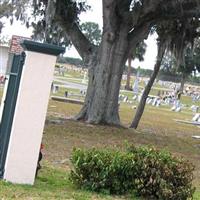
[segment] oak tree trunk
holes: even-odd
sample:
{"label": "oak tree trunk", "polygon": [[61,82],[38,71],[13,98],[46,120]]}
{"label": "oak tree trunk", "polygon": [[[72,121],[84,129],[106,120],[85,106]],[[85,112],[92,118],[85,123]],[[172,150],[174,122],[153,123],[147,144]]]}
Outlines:
{"label": "oak tree trunk", "polygon": [[107,37],[110,37],[109,33],[105,33],[103,39],[102,45],[100,47],[96,61],[94,64],[96,66],[91,66],[89,70],[89,80],[87,92],[84,105],[80,113],[76,117],[76,119],[81,120],[85,120],[91,123],[100,124],[98,123],[118,125],[120,124],[120,120],[118,112],[118,99],[120,87],[121,80],[124,68],[125,62],[127,58],[127,50],[128,44],[126,39],[127,35],[126,27],[123,27],[117,37],[116,35],[114,39]]}
{"label": "oak tree trunk", "polygon": [[161,64],[163,56],[164,56],[165,51],[166,47],[165,45],[165,41],[160,41],[158,45],[158,50],[156,63],[154,67],[154,70],[151,76],[147,85],[146,86],[139,104],[137,108],[135,116],[131,124],[130,128],[134,128],[135,129],[137,128],[145,108],[146,102],[147,99],[154,82],[160,69]]}

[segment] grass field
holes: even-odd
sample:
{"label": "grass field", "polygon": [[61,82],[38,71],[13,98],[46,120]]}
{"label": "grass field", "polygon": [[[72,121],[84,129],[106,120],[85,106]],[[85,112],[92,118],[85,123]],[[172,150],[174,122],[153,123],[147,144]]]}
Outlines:
{"label": "grass field", "polygon": [[[28,186],[16,185],[0,181],[0,199],[32,199],[62,199],[85,200],[127,200],[129,199],[138,200],[142,198],[137,198],[133,195],[123,196],[112,196],[94,193],[78,189],[73,186],[68,179],[69,171],[72,167],[70,161],[70,156],[74,147],[87,148],[95,147],[100,148],[106,148],[123,149],[126,142],[137,145],[152,145],[160,149],[167,149],[175,155],[184,157],[192,162],[195,166],[195,176],[194,185],[197,187],[194,198],[196,200],[200,200],[200,140],[193,139],[191,135],[200,135],[200,129],[196,126],[177,123],[173,119],[191,119],[192,115],[191,111],[187,109],[180,113],[171,112],[169,107],[163,106],[159,108],[150,106],[147,106],[138,129],[134,130],[128,128],[134,115],[135,110],[131,108],[132,105],[122,103],[120,106],[120,119],[125,128],[120,128],[105,126],[93,125],[81,122],[77,122],[70,119],[80,110],[81,106],[79,105],[58,102],[50,100],[48,109],[43,138],[44,148],[44,158],[42,162],[43,167],[39,174],[34,186]],[[191,103],[189,98],[184,96],[186,103]],[[77,78],[79,76],[75,74]],[[78,92],[74,90],[72,92]]]}

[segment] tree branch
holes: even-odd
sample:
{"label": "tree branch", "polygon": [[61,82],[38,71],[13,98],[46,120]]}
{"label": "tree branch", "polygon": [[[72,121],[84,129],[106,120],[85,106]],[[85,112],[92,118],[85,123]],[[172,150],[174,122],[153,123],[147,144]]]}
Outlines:
{"label": "tree branch", "polygon": [[[69,11],[70,10],[66,9],[65,1],[61,0],[57,0],[56,2],[52,1],[49,1],[52,3],[52,7],[53,7],[50,11],[52,16],[52,12],[54,12],[52,18],[54,17],[54,21],[60,25],[65,31],[69,39],[73,44],[80,55],[86,64],[90,59],[92,54],[93,56],[95,51],[97,51],[97,47],[89,41],[81,31],[78,26],[76,15],[77,15],[76,10],[74,7],[70,8],[73,10]],[[48,21],[50,20],[45,20]]]}
{"label": "tree branch", "polygon": [[135,3],[131,11],[124,11],[123,14],[121,10],[121,12],[122,18],[124,22],[124,23],[128,23],[130,25],[130,29],[134,28],[134,27],[152,20],[156,20],[159,19],[159,21],[166,20],[171,20],[184,17],[188,18],[193,17],[200,17],[200,3],[197,2],[199,1],[189,0],[181,1],[171,0],[165,1],[167,0],[145,0],[141,2],[143,3]]}
{"label": "tree branch", "polygon": [[84,61],[85,62],[87,63],[90,58],[90,57],[93,53],[97,51],[97,46],[96,46],[90,42],[80,30],[77,24],[75,24],[75,23],[70,26],[69,26],[65,23],[62,24],[66,32],[68,36],[68,37],[72,42],[78,52]]}

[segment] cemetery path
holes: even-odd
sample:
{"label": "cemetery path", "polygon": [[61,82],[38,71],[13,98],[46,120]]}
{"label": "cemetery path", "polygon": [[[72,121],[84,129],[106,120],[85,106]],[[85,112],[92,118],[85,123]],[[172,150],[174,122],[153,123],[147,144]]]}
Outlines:
{"label": "cemetery path", "polygon": [[87,85],[81,84],[68,81],[66,81],[58,79],[55,79],[53,80],[62,84],[54,84],[60,86],[60,87],[69,88],[75,89],[86,90],[87,89]]}

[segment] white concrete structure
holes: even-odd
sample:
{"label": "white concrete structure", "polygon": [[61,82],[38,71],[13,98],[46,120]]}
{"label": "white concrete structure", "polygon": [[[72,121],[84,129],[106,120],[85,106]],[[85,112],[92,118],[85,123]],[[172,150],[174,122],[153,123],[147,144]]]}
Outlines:
{"label": "white concrete structure", "polygon": [[5,75],[7,66],[8,58],[9,47],[8,46],[0,45],[0,75]]}
{"label": "white concrete structure", "polygon": [[[25,51],[26,55],[25,63],[23,68],[16,105],[11,132],[7,156],[6,160],[5,167],[4,179],[8,181],[13,183],[28,184],[34,184],[35,175],[40,148],[42,137],[45,120],[48,104],[51,85],[53,79],[54,67],[56,60],[56,55],[48,55],[47,52],[34,52],[28,48],[29,50]],[[59,54],[57,51],[57,55]]]}

